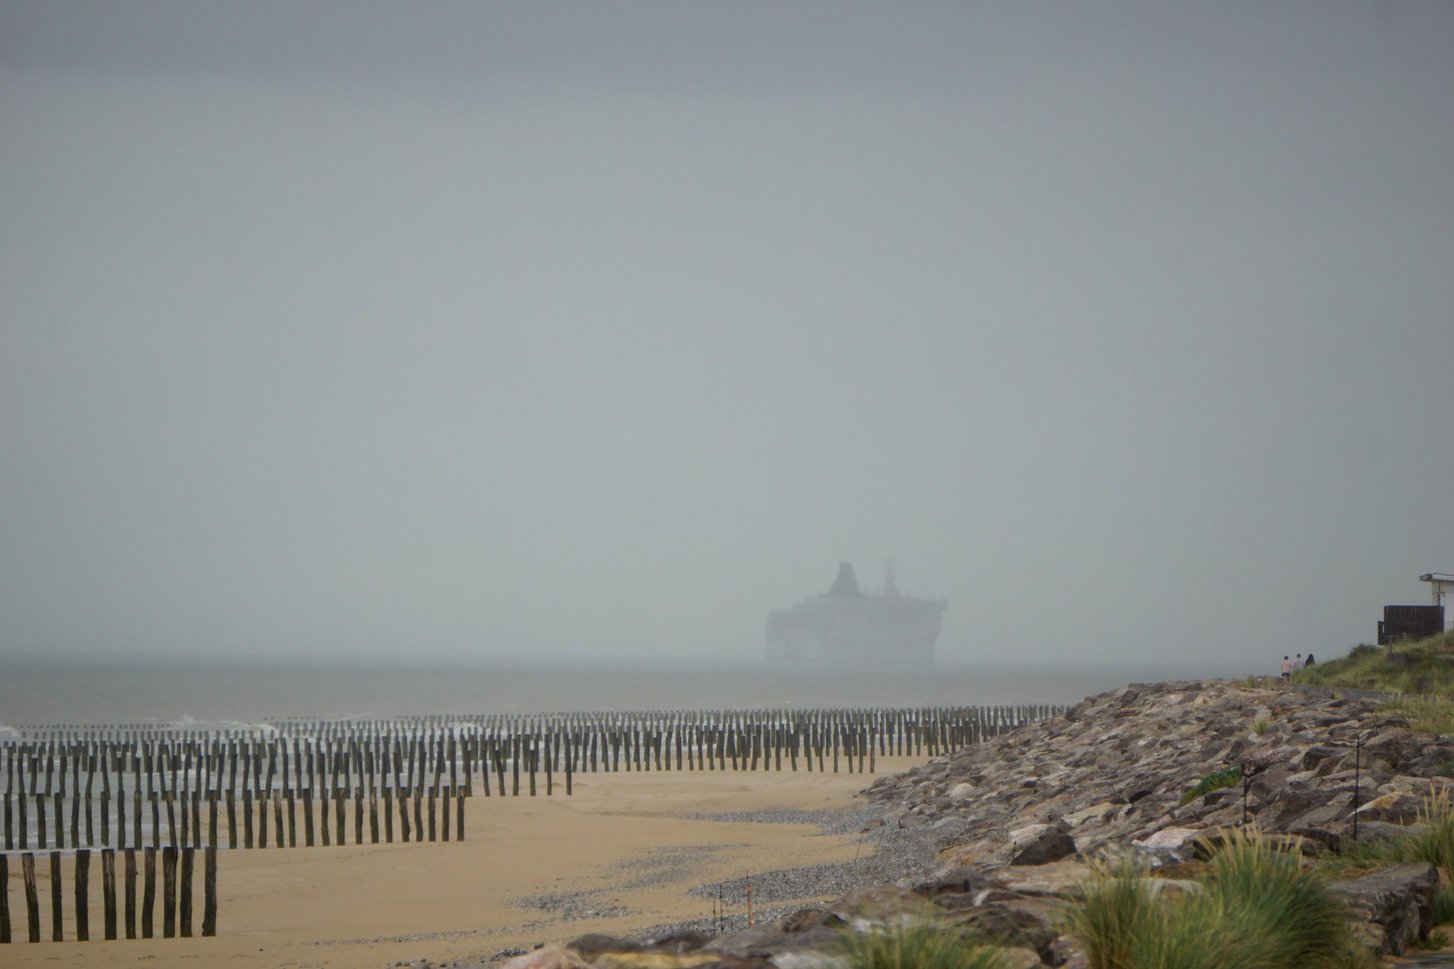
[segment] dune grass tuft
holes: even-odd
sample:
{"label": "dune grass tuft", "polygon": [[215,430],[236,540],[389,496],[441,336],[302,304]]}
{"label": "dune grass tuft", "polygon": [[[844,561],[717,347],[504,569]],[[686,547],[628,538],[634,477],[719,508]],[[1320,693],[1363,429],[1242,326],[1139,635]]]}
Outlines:
{"label": "dune grass tuft", "polygon": [[1345,907],[1316,872],[1304,868],[1298,855],[1277,850],[1268,840],[1253,832],[1227,831],[1196,891],[1183,898],[1154,897],[1144,872],[1126,864],[1102,873],[1070,914],[1070,929],[1083,940],[1092,969],[1279,969],[1331,969],[1349,964]]}
{"label": "dune grass tuft", "polygon": [[1242,778],[1240,767],[1229,767],[1206,776],[1195,787],[1183,794],[1179,801],[1179,805],[1185,805],[1214,791],[1233,786],[1240,782]]}

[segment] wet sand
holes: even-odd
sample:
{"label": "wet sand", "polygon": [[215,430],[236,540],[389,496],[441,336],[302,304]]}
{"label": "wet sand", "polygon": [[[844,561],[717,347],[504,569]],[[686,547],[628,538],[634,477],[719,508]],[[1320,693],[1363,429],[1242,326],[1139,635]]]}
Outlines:
{"label": "wet sand", "polygon": [[[2,949],[6,967],[155,965],[368,969],[418,961],[480,963],[505,950],[597,932],[622,934],[659,924],[711,917],[712,900],[687,894],[696,885],[782,868],[847,861],[873,846],[860,835],[824,835],[816,825],[707,820],[702,815],[851,809],[864,803],[854,795],[878,777],[922,763],[924,758],[879,759],[877,774],[762,772],[662,772],[580,775],[571,797],[474,798],[468,803],[465,842],[219,851],[217,938],[25,943],[24,895],[14,854],[8,895],[15,936],[22,940]],[[101,938],[100,864],[92,858],[90,928],[93,941]],[[48,866],[39,862],[43,939],[50,938]],[[65,936],[73,940],[71,887],[67,863]],[[200,931],[200,872],[193,931]]]}

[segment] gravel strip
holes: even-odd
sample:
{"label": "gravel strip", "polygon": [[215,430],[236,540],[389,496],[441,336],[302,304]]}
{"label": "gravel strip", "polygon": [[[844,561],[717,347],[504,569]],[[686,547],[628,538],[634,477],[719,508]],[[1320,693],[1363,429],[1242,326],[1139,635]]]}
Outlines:
{"label": "gravel strip", "polygon": [[632,909],[599,898],[605,890],[594,890],[534,895],[515,899],[513,903],[520,907],[536,909],[550,914],[565,921],[620,917],[632,914]]}
{"label": "gravel strip", "polygon": [[938,867],[937,853],[953,841],[961,826],[949,823],[939,828],[904,828],[882,824],[883,806],[870,806],[847,810],[817,811],[785,809],[701,815],[700,819],[739,822],[815,825],[823,835],[860,834],[860,855],[850,862],[818,864],[750,873],[743,876],[701,885],[689,890],[694,896],[721,901],[724,908],[737,910],[718,918],[695,919],[656,925],[630,936],[634,941],[646,941],[686,932],[716,934],[746,928],[747,889],[751,888],[755,923],[773,921],[801,908],[802,904],[771,904],[809,899],[835,898],[863,888],[881,885],[910,884],[926,879]]}

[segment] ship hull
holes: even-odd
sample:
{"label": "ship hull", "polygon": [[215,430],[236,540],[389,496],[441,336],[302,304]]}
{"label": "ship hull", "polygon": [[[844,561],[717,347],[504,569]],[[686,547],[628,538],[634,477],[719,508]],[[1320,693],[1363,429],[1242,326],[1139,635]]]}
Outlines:
{"label": "ship hull", "polygon": [[767,659],[773,660],[867,664],[899,663],[920,664],[932,662],[946,604],[939,600],[879,597],[843,598],[819,595],[786,610],[773,611],[768,617],[766,632]]}

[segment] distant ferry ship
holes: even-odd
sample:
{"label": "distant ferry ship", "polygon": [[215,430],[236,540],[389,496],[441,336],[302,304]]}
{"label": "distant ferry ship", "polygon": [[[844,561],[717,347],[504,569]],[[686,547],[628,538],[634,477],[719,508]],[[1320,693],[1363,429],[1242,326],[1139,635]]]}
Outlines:
{"label": "distant ferry ship", "polygon": [[882,595],[867,595],[860,589],[852,564],[842,562],[837,577],[827,594],[813,596],[789,608],[770,612],[765,630],[768,660],[843,661],[858,663],[932,663],[947,600],[919,599],[899,594],[890,565]]}

